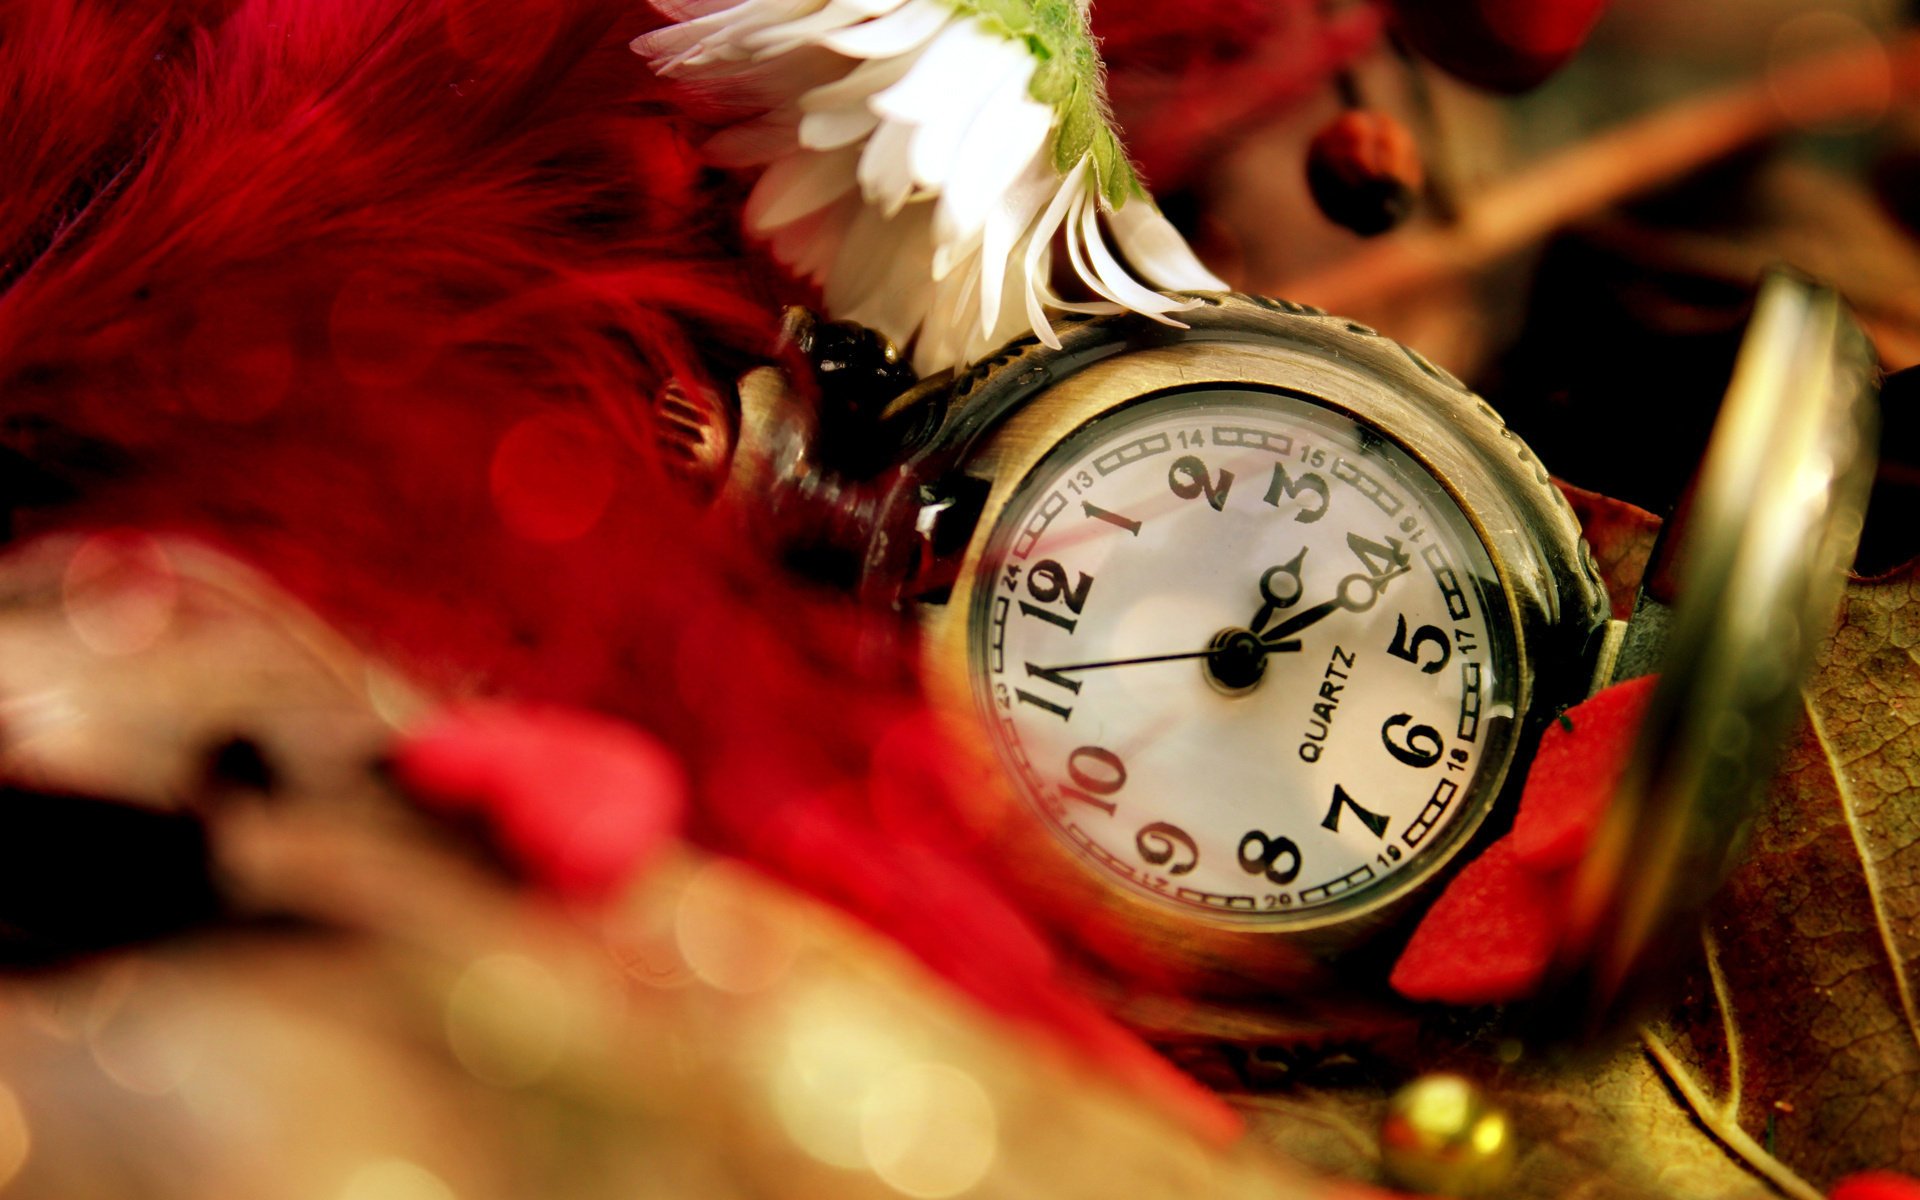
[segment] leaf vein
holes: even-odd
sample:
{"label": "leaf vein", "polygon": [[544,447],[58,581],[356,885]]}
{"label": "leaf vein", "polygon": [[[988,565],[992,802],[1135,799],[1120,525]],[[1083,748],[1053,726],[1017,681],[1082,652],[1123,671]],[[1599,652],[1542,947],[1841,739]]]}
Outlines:
{"label": "leaf vein", "polygon": [[1741,1032],[1735,1018],[1731,992],[1720,962],[1719,946],[1711,931],[1703,925],[1701,934],[1705,963],[1721,1020],[1728,1064],[1728,1090],[1723,1113],[1730,1120],[1737,1120],[1742,1098],[1743,1085]]}
{"label": "leaf vein", "polygon": [[1672,1051],[1651,1029],[1642,1028],[1642,1043],[1658,1069],[1680,1094],[1707,1132],[1758,1174],[1794,1200],[1824,1200],[1821,1191],[1768,1152],[1735,1121],[1713,1110],[1709,1096]]}
{"label": "leaf vein", "polygon": [[1855,847],[1869,895],[1870,905],[1900,1001],[1909,1034],[1920,1047],[1920,1014],[1889,923],[1882,897],[1882,883],[1871,859],[1856,815],[1854,798],[1848,784],[1839,758],[1816,708],[1803,697],[1803,704],[1814,736],[1831,770],[1842,814]]}

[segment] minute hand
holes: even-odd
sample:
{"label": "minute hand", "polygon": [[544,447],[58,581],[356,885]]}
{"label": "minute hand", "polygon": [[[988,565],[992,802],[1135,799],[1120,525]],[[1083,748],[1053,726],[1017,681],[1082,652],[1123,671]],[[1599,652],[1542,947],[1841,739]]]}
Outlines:
{"label": "minute hand", "polygon": [[1393,570],[1376,575],[1360,573],[1347,576],[1340,583],[1333,598],[1295,614],[1264,632],[1261,639],[1268,643],[1290,637],[1339,610],[1364,611],[1372,607],[1388,581],[1409,570],[1409,566],[1402,566]]}

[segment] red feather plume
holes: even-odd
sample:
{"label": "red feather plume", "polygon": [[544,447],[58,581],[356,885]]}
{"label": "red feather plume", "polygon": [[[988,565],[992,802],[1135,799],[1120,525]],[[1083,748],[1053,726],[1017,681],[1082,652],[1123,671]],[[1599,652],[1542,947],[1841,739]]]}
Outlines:
{"label": "red feather plume", "polygon": [[[16,532],[118,524],[195,533],[258,563],[361,642],[445,689],[599,709],[653,731],[687,763],[696,838],[761,864],[881,927],[999,1011],[1064,1034],[1221,1127],[1232,1119],[1196,1090],[1166,1087],[1172,1071],[1056,981],[1047,946],[966,859],[953,781],[900,658],[878,675],[852,667],[860,634],[846,611],[793,585],[701,522],[656,463],[646,413],[660,387],[727,378],[770,343],[778,282],[736,243],[737,196],[697,166],[671,98],[624,47],[647,24],[633,0],[147,0],[0,0],[0,212],[0,453],[12,453]],[[874,768],[908,747],[908,784]]]}

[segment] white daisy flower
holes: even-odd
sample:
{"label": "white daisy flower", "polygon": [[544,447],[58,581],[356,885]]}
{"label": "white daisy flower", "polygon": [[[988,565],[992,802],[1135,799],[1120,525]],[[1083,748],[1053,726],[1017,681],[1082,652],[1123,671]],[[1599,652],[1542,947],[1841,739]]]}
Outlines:
{"label": "white daisy flower", "polygon": [[[1136,311],[1168,324],[1195,302],[1164,294],[1180,290],[1225,290],[1143,192],[1105,116],[1099,64],[1086,24],[1084,0],[653,0],[674,23],[637,39],[632,46],[662,74],[702,81],[759,114],[710,141],[708,151],[721,166],[763,168],[746,207],[746,223],[790,269],[821,286],[830,316],[864,323],[912,350],[913,367],[923,375],[964,364],[1029,331],[1057,348],[1049,313]],[[1074,272],[1097,300],[1067,301],[1049,286],[1056,244],[1062,242]]]}

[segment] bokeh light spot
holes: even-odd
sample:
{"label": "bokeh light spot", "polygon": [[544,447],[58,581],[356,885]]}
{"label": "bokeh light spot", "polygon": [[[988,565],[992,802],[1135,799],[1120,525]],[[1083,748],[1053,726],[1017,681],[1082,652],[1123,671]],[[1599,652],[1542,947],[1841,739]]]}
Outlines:
{"label": "bokeh light spot", "polygon": [[197,1070],[206,1054],[204,1031],[197,1023],[195,997],[185,978],[174,969],[135,957],[122,963],[102,981],[91,1001],[86,1020],[87,1046],[99,1070],[121,1088],[140,1095],[161,1096],[177,1092]]}
{"label": "bokeh light spot", "polygon": [[772,1079],[771,1098],[776,1116],[791,1140],[806,1153],[825,1164],[850,1169],[868,1169],[870,1163],[862,1127],[867,1097],[914,1058],[896,1036],[900,1023],[863,1005],[859,996],[835,989],[824,989],[795,1003],[791,1013],[787,1042]]}
{"label": "bokeh light spot", "polygon": [[[1880,38],[1864,22],[1848,12],[1835,9],[1813,9],[1782,22],[1774,31],[1768,45],[1768,87],[1775,104],[1792,123],[1807,128],[1820,127],[1830,132],[1858,132],[1874,126],[1888,111],[1894,96],[1893,69]],[[1805,77],[1795,66],[1818,55],[1849,52],[1858,59],[1843,94],[1834,94],[1830,88],[1804,85]]]}
{"label": "bokeh light spot", "polygon": [[465,970],[449,992],[445,1008],[445,1030],[449,1046],[462,1065],[479,1080],[503,1088],[522,1087],[540,1080],[555,1068],[570,1041],[574,1016],[561,983],[544,966],[518,954],[495,954],[476,960]]}
{"label": "bokeh light spot", "polygon": [[135,533],[96,534],[82,542],[69,560],[63,576],[63,604],[68,623],[79,640],[96,653],[114,656],[132,655],[148,648],[160,639],[174,618],[179,596],[178,576],[164,549],[154,539]]}
{"label": "bokeh light spot", "polygon": [[4,1083],[0,1083],[0,1188],[4,1188],[19,1174],[30,1154],[32,1142],[29,1125],[23,1108],[16,1093]]}
{"label": "bokeh light spot", "polygon": [[674,934],[681,957],[700,980],[713,988],[737,994],[759,992],[776,984],[788,975],[798,953],[798,930],[768,913],[766,896],[743,867],[719,860],[702,867],[688,882],[677,905]]}
{"label": "bokeh light spot", "polygon": [[984,1178],[994,1162],[998,1146],[997,1116],[990,1098],[973,1076],[949,1064],[920,1062],[895,1070],[868,1093],[861,1107],[862,1147],[875,1174],[898,1191],[921,1200],[942,1200],[968,1190]]}
{"label": "bokeh light spot", "polygon": [[598,523],[611,501],[617,484],[614,463],[603,433],[584,419],[566,414],[547,414],[524,419],[513,426],[498,442],[490,466],[491,496],[504,524],[516,535],[537,542],[564,542],[582,537]]}
{"label": "bokeh light spot", "polygon": [[387,1158],[368,1162],[356,1169],[338,1195],[338,1200],[457,1200],[455,1191],[431,1171],[405,1159]]}

